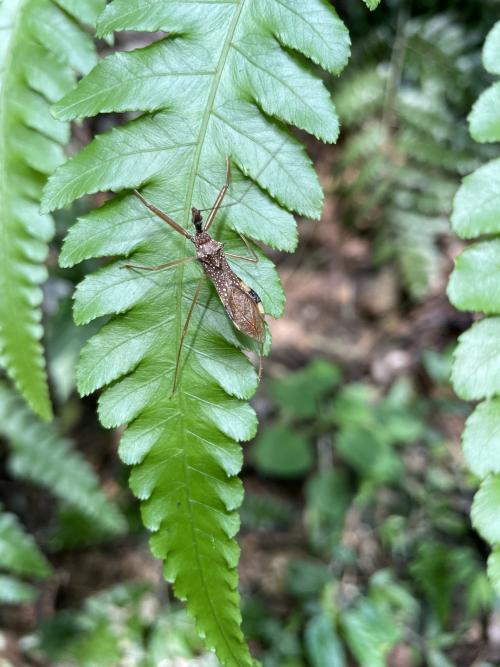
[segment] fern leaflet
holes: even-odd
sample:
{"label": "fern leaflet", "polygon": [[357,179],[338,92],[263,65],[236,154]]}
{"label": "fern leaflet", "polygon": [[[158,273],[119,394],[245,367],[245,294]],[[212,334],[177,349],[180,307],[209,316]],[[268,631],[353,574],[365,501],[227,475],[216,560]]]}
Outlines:
{"label": "fern leaflet", "polygon": [[35,590],[28,584],[20,581],[13,575],[17,575],[42,579],[48,577],[51,573],[51,566],[40,551],[32,537],[27,533],[18,521],[15,515],[5,512],[0,505],[0,569],[11,574],[0,574],[0,602],[7,603],[17,603],[32,600],[36,595]]}

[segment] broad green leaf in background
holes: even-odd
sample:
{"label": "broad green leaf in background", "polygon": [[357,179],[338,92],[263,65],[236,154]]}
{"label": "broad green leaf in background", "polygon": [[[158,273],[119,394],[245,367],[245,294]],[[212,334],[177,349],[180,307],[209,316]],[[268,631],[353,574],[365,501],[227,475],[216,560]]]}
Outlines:
{"label": "broad green leaf in background", "polygon": [[290,478],[303,476],[311,469],[314,463],[314,455],[311,444],[305,436],[285,426],[278,426],[268,427],[257,440],[251,450],[252,458],[257,468],[261,473],[278,477]]}
{"label": "broad green leaf in background", "polygon": [[338,637],[334,626],[332,622],[324,613],[311,619],[308,624],[305,630],[305,644],[307,653],[312,667],[345,667],[346,660],[342,644]]}
{"label": "broad green leaf in background", "polygon": [[332,389],[338,385],[341,379],[341,372],[339,367],[325,360],[318,359],[309,364],[306,368],[275,381],[270,384],[270,392],[273,398],[287,411],[297,417],[312,417],[318,414],[320,402]]}
{"label": "broad green leaf in background", "polygon": [[97,61],[92,38],[79,27],[74,17],[92,20],[99,8],[104,6],[104,0],[81,0],[77,2],[44,0],[4,0],[0,5],[0,148],[0,237],[0,353],[3,365],[31,407],[43,418],[50,418],[51,412],[42,346],[41,304],[42,298],[40,287],[47,275],[44,263],[47,253],[47,244],[53,234],[53,222],[51,216],[39,213],[39,201],[46,178],[64,161],[63,147],[69,139],[69,127],[67,123],[54,119],[49,106],[72,88],[77,72],[87,73]]}
{"label": "broad green leaf in background", "polygon": [[399,640],[402,632],[395,624],[391,614],[382,614],[369,600],[362,599],[356,606],[343,614],[341,621],[347,644],[361,667],[385,667],[387,663],[387,655]]}
{"label": "broad green leaf in background", "polygon": [[305,489],[307,504],[307,509],[305,521],[312,544],[329,555],[341,538],[345,515],[352,499],[352,491],[349,485],[347,476],[343,470],[325,469],[310,478]]}
{"label": "broad green leaf in background", "polygon": [[[500,470],[498,448],[498,435],[500,423],[500,404],[498,398],[500,391],[500,302],[498,298],[498,268],[500,264],[500,239],[493,238],[485,241],[477,241],[464,250],[458,258],[449,282],[448,293],[451,301],[459,309],[477,311],[489,316],[476,323],[460,337],[455,354],[452,376],[455,389],[460,396],[469,400],[487,400],[479,404],[468,420],[463,437],[464,454],[473,472],[482,480],[472,506],[472,521],[482,536],[493,545],[494,549],[490,557],[488,570],[496,591],[500,592],[499,560],[500,530]],[[455,232],[463,239],[475,239],[485,234],[494,235],[499,234],[500,159],[493,159],[465,178],[455,197],[452,222]],[[500,108],[498,104],[498,83],[494,83],[478,100],[470,115],[470,132],[477,141],[486,142],[500,141]],[[491,30],[484,45],[483,64],[491,74],[500,74],[498,55],[500,51],[500,21]]]}
{"label": "broad green leaf in background", "polygon": [[[322,192],[306,151],[284,126],[289,123],[331,143],[338,137],[338,119],[326,88],[302,55],[335,75],[343,69],[349,54],[349,34],[327,2],[312,0],[305,5],[298,0],[172,1],[116,0],[108,5],[97,23],[100,37],[122,30],[161,31],[168,34],[145,48],[109,55],[55,106],[58,119],[73,120],[107,112],[142,112],[141,116],[99,137],[55,172],[45,191],[45,212],[66,205],[85,194],[109,190],[120,193],[104,206],[81,219],[69,232],[60,261],[66,267],[93,256],[133,256],[134,263],[151,265],[194,254],[185,239],[150,214],[131,194],[130,188],[141,188],[146,197],[190,229],[190,207],[209,208],[224,181],[226,155],[232,159],[233,177],[227,203],[212,231],[238,254],[248,254],[235,232],[282,250],[293,250],[298,240],[292,210],[315,219],[321,214]],[[122,459],[133,467],[130,486],[141,500],[144,523],[152,532],[152,551],[165,561],[165,575],[197,621],[197,626],[224,665],[250,666],[252,661],[241,632],[236,569],[239,553],[234,537],[238,529],[242,487],[237,477],[243,457],[237,442],[253,437],[257,419],[245,401],[257,388],[257,373],[240,350],[256,348],[235,330],[206,280],[186,338],[177,392],[170,398],[175,359],[181,332],[202,269],[195,263],[156,273],[122,269],[123,259],[107,264],[80,284],[75,296],[75,320],[82,324],[104,315],[113,317],[83,349],[77,380],[81,395],[103,388],[99,403],[100,420],[107,427],[128,424],[119,449]],[[249,268],[243,260],[234,261],[234,268],[260,296],[267,314],[277,318],[283,310],[283,295],[273,265],[261,254],[259,263]]]}

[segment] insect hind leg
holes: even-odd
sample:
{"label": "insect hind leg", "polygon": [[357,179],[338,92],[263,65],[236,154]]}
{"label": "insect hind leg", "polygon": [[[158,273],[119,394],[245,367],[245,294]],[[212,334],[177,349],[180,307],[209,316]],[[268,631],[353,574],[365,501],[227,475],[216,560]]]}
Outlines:
{"label": "insect hind leg", "polygon": [[182,330],[179,344],[176,356],[176,360],[173,383],[170,398],[174,396],[176,391],[179,377],[180,361],[184,342],[190,323],[195,306],[199,298],[205,277],[203,274],[199,281],[190,306],[187,317]]}

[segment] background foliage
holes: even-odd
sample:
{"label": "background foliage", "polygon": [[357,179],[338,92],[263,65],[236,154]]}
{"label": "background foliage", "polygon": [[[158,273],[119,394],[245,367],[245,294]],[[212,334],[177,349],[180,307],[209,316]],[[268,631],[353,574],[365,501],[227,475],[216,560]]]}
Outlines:
{"label": "background foliage", "polygon": [[[244,460],[245,500],[241,510],[243,628],[253,654],[268,666],[384,666],[487,667],[500,661],[495,639],[497,597],[484,575],[485,546],[468,525],[469,502],[475,487],[455,445],[466,412],[448,388],[449,344],[470,321],[450,312],[440,295],[449,258],[457,249],[444,224],[459,177],[495,154],[495,147],[474,144],[461,129],[473,101],[488,84],[478,50],[495,15],[494,3],[427,3],[388,2],[371,14],[362,3],[338,3],[337,11],[351,29],[354,51],[350,66],[340,81],[321,72],[320,65],[337,75],[347,55],[346,29],[318,3],[325,29],[338,35],[324,50],[291,20],[269,10],[263,22],[243,14],[226,66],[214,71],[230,6],[203,10],[203,33],[180,2],[170,12],[133,10],[125,22],[120,1],[109,6],[98,26],[102,54],[110,54],[110,32],[117,28],[117,49],[56,106],[58,123],[51,122],[45,100],[40,117],[67,134],[67,120],[106,112],[76,125],[69,153],[97,138],[52,179],[48,194],[58,205],[86,192],[125,189],[112,200],[97,194],[58,215],[43,303],[49,372],[58,424],[47,426],[34,416],[6,383],[0,384],[1,485],[0,492],[0,596],[11,603],[0,608],[1,658],[11,663],[76,666],[157,665],[161,659],[213,666],[218,660],[201,645],[192,621],[170,602],[170,592],[143,546],[142,519],[127,492],[126,472],[117,461],[118,432],[102,432],[94,417],[97,399],[75,397],[75,368],[80,347],[88,340],[76,380],[83,394],[106,385],[98,400],[99,418],[111,429],[141,415],[120,445],[124,462],[134,464],[133,489],[142,498],[145,523],[168,538],[155,541],[157,554],[174,548],[168,578],[187,553],[185,534],[169,541],[164,522],[163,491],[171,492],[170,507],[177,511],[165,454],[177,454],[167,437],[172,424],[228,447],[224,455],[208,457],[191,436],[185,441],[198,490],[215,501],[213,509],[198,509],[199,529],[218,515],[218,556],[204,537],[208,572],[219,562],[218,599],[235,634],[226,642],[249,662],[237,625],[235,582],[237,507],[241,487],[220,468],[234,475],[243,461],[235,441],[251,433],[255,417],[244,403],[255,387],[255,372],[239,351],[252,345],[234,332],[210,290],[205,290],[187,351],[181,395],[166,405],[175,341],[198,277],[194,266],[150,276],[118,270],[125,255],[151,265],[186,252],[183,242],[144,211],[126,190],[144,181],[149,196],[181,220],[191,185],[194,204],[209,206],[224,178],[224,154],[231,152],[235,180],[215,234],[239,251],[238,230],[267,245],[280,264],[290,299],[284,327],[294,335],[293,343],[275,326],[276,350],[266,365],[266,381],[253,406],[264,425]],[[87,48],[101,2],[27,2],[2,4],[22,16],[11,44],[16,60],[22,46],[36,51],[42,66],[68,37]],[[300,133],[318,162],[328,198],[322,227],[301,226],[308,255],[295,263],[278,252],[294,249],[297,239],[293,218],[280,204],[310,215],[319,209],[319,190],[300,147],[282,122],[332,141],[338,129],[326,89],[332,92],[346,134],[336,150],[322,149]],[[10,79],[5,115],[22,134],[27,112],[11,102],[30,92],[54,101],[52,76],[69,79],[91,67],[65,58],[46,70],[44,91],[33,88],[24,69]],[[473,413],[467,428],[466,457],[473,456],[489,503],[496,492],[488,444],[477,457],[477,444],[495,417],[494,399]],[[2,153],[11,168],[14,205],[20,194],[34,204],[48,175],[9,139]],[[283,310],[282,291],[270,261],[262,259],[256,272],[239,262],[236,269],[262,296],[269,314]],[[32,265],[28,284],[15,269],[17,290],[42,281],[47,235],[35,253],[32,237],[21,245]],[[466,257],[453,278],[465,308],[495,308],[462,287],[479,265]],[[209,92],[221,76],[205,139],[188,146]],[[40,298],[29,286],[26,330],[39,337]],[[25,19],[34,7],[65,20],[61,32]],[[281,192],[281,169],[311,176],[296,187]],[[195,605],[208,625],[212,624],[195,578],[187,571]],[[266,135],[261,147],[226,126],[232,117],[250,137]],[[45,416],[43,374],[31,402]],[[121,29],[172,29],[176,36],[132,34]],[[480,531],[495,545],[491,518],[483,513]],[[66,239],[58,269],[55,252],[75,216],[80,217]],[[175,409],[188,400],[191,410],[182,425]],[[14,217],[12,239],[25,235],[24,222]],[[70,294],[78,282],[74,312],[78,328],[71,323]],[[177,62],[190,66],[175,86]],[[403,290],[391,267],[395,260],[405,281]],[[47,141],[47,126],[27,128]],[[221,656],[220,629],[209,626]],[[124,343],[128,351],[113,358],[116,343]],[[314,67],[295,52],[294,47],[313,57]],[[493,138],[495,119],[488,119],[487,139]],[[456,359],[472,354],[461,342]],[[479,102],[470,124],[482,119]],[[215,472],[217,480],[202,477],[199,471]],[[189,101],[191,114],[178,113]],[[146,64],[148,76],[136,82]]]}

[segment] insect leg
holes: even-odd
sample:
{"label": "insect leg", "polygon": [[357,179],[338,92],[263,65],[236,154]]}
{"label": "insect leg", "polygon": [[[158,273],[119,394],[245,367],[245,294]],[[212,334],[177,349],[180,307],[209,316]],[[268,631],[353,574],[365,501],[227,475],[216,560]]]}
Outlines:
{"label": "insect leg", "polygon": [[168,215],[152,204],[146,200],[140,192],[134,189],[135,196],[152,212],[169,225],[178,232],[190,240],[192,240],[192,235]]}
{"label": "insect leg", "polygon": [[221,206],[225,196],[229,188],[231,173],[230,158],[226,156],[226,180],[224,185],[218,195],[213,207],[210,212],[210,213],[205,224],[204,231],[208,230],[212,224]]}
{"label": "insect leg", "polygon": [[162,264],[154,266],[144,266],[132,264],[125,264],[120,267],[122,270],[127,268],[148,271],[160,271],[193,261],[197,259],[194,255],[193,257],[189,257],[175,260]]}
{"label": "insect leg", "polygon": [[244,260],[253,263],[258,263],[259,258],[255,251],[249,243],[247,239],[242,234],[238,234],[244,243],[246,247],[252,256],[252,257],[245,256],[229,253],[225,253],[227,257]]}
{"label": "insect leg", "polygon": [[175,394],[178,379],[181,353],[185,337],[187,333],[194,308],[198,300],[205,278],[204,274],[200,279],[197,286],[183,329],[181,333],[181,337],[176,357],[176,361],[173,384],[172,388],[171,397]]}
{"label": "insect leg", "polygon": [[[257,181],[260,176],[267,168],[271,163],[273,159],[277,156],[285,145],[288,140],[287,137],[280,146],[271,154],[269,158],[260,170],[252,180]],[[254,187],[254,183],[250,183],[250,184],[244,192],[237,199],[230,203],[224,205],[223,207],[226,208],[235,206],[241,203],[250,190]],[[203,211],[208,209],[200,209]]]}
{"label": "insect leg", "polygon": [[263,366],[263,355],[264,353],[263,348],[264,344],[265,343],[261,342],[259,352],[259,360],[258,377],[258,381],[260,382],[262,378]]}

